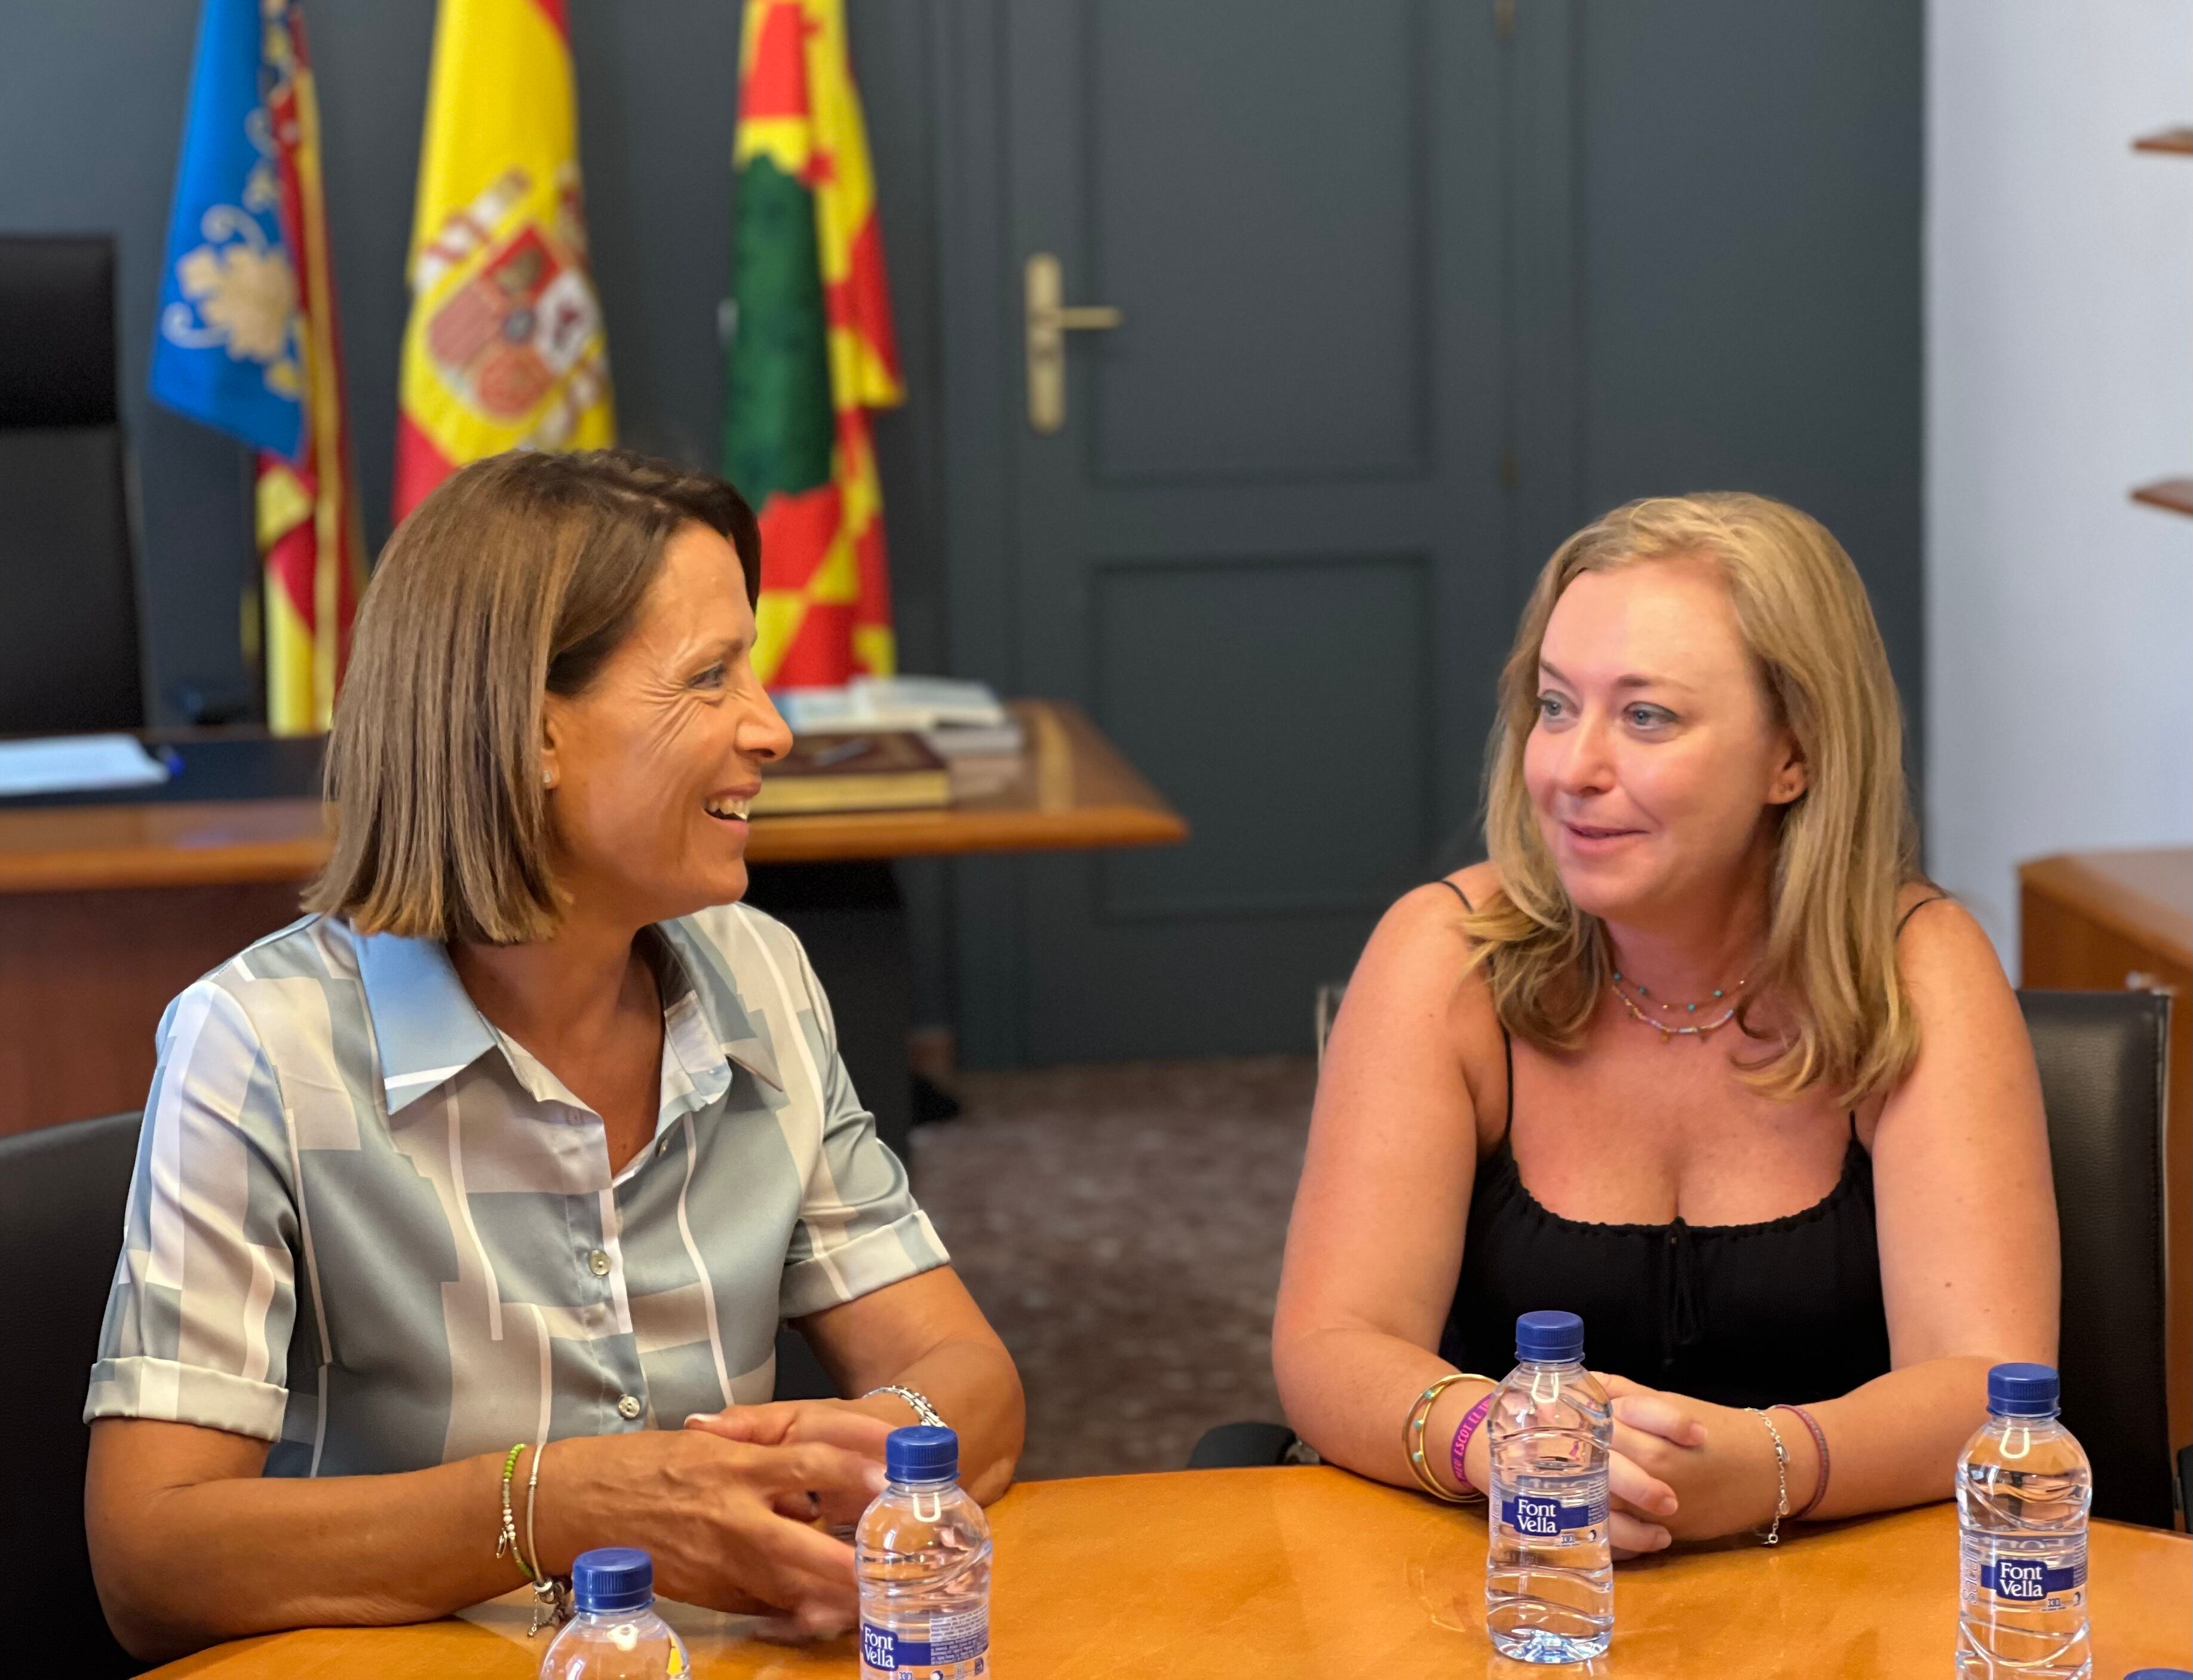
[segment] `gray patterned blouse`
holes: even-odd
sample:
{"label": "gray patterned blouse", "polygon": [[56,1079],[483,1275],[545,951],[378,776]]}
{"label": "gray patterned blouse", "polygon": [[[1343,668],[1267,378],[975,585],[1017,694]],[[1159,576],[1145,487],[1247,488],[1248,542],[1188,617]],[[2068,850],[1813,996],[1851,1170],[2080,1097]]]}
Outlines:
{"label": "gray patterned blouse", "polygon": [[796,937],[766,915],[735,904],[657,926],[666,1034],[655,1139],[612,1178],[603,1121],[535,1058],[480,1016],[438,943],[355,933],[339,920],[311,916],[251,947],[177,997],[158,1028],[159,1058],[85,1417],[141,1417],[193,1424],[272,1441],[267,1474],[319,1476],[404,1471],[552,1438],[678,1425],[688,1413],[770,1398],[777,1326],[946,1263],[947,1255],[846,1076],[827,1001]]}

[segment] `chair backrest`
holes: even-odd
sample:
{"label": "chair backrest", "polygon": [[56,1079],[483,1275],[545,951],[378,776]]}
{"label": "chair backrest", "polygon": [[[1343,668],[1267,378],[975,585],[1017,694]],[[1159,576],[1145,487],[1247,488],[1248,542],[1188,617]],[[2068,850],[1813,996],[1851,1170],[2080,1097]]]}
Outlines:
{"label": "chair backrest", "polygon": [[1346,989],[1346,981],[1333,981],[1321,983],[1317,988],[1314,996],[1313,1031],[1317,1060],[1320,1071],[1326,1044]]}
{"label": "chair backrest", "polygon": [[0,1138],[0,1263],[9,1284],[0,1297],[0,1318],[15,1376],[8,1404],[9,1465],[0,1488],[0,1573],[20,1603],[37,1605],[55,1648],[69,1651],[68,1671],[100,1679],[137,1674],[142,1668],[112,1637],[96,1597],[85,1539],[82,1509],[89,1433],[81,1413],[120,1247],[126,1201],[139,1141],[140,1116],[134,1112]]}
{"label": "chair backrest", "polygon": [[117,393],[112,240],[103,238],[0,237],[0,734],[140,728],[146,720],[140,646],[138,599]]}
{"label": "chair backrest", "polygon": [[2047,1116],[2062,1245],[2062,1304],[2058,1353],[2064,1422],[2085,1447],[2094,1465],[2096,1516],[2169,1528],[2174,1502],[2166,1345],[2164,1159],[2168,996],[2151,993],[2021,991],[2019,996],[2038,1067]]}

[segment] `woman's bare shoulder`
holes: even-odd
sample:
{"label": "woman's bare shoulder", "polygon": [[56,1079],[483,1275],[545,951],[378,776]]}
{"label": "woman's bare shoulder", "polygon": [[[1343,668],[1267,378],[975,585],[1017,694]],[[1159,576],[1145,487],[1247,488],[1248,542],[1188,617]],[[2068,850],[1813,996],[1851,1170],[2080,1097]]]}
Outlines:
{"label": "woman's bare shoulder", "polygon": [[1466,910],[1449,881],[1468,894],[1470,903],[1481,909],[1499,876],[1489,865],[1478,865],[1413,889],[1392,903],[1375,929],[1348,983],[1335,1044],[1346,1038],[1346,1061],[1365,1057],[1389,1069],[1413,1066],[1427,1069],[1438,1062],[1460,1069],[1476,1107],[1505,1104],[1502,1041],[1497,1011],[1483,972],[1469,966],[1470,941],[1462,927]]}
{"label": "woman's bare shoulder", "polygon": [[1454,939],[1468,940],[1461,932],[1461,921],[1470,910],[1482,910],[1499,886],[1500,875],[1497,866],[1486,862],[1469,866],[1411,890],[1394,901],[1382,917],[1366,955],[1398,947],[1411,950],[1428,944],[1451,950]]}
{"label": "woman's bare shoulder", "polygon": [[1931,882],[1921,880],[1908,884],[1899,891],[1897,904],[1897,961],[1908,983],[1922,977],[1953,979],[1961,977],[1987,978],[2007,984],[1991,939],[1976,917],[1952,895]]}
{"label": "woman's bare shoulder", "polygon": [[[1947,890],[1922,877],[1908,881],[1898,889],[1895,907],[1898,932],[1922,920],[1956,913],[1971,920],[1969,914]],[[1941,910],[1928,909],[1923,917],[1918,914],[1922,907],[1939,903]]]}
{"label": "woman's bare shoulder", "polygon": [[1929,884],[1919,883],[1899,895],[1900,930],[1894,957],[1917,1021],[1921,1055],[1893,1094],[1904,1094],[1922,1087],[1929,1092],[1926,1106],[1944,1112],[1955,1106],[1943,1098],[1942,1080],[1967,1084],[1982,1066],[2001,1071],[2014,1064],[2030,1072],[2031,1052],[2016,997],[1994,943],[1977,918],[1957,900]]}
{"label": "woman's bare shoulder", "polygon": [[1498,864],[1488,860],[1467,866],[1445,878],[1452,883],[1475,909],[1484,910],[1498,892],[1503,880]]}
{"label": "woman's bare shoulder", "polygon": [[1938,888],[1920,883],[1899,894],[1896,964],[1919,1015],[1923,1035],[1931,1023],[1968,1008],[1979,995],[2007,1005],[2011,998],[2011,983],[1990,936],[1968,909]]}
{"label": "woman's bare shoulder", "polygon": [[1502,878],[1498,866],[1488,861],[1465,866],[1412,891],[1396,902],[1395,909],[1406,909],[1409,914],[1433,913],[1435,919],[1452,923],[1469,911],[1483,911],[1499,892]]}

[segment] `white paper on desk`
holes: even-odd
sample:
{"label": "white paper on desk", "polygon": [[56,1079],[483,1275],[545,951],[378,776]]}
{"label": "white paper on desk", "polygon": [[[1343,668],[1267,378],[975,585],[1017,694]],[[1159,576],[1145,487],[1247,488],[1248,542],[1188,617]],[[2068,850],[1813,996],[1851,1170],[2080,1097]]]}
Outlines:
{"label": "white paper on desk", "polygon": [[123,733],[0,741],[0,796],[73,792],[154,785],[169,781],[170,771],[134,737]]}

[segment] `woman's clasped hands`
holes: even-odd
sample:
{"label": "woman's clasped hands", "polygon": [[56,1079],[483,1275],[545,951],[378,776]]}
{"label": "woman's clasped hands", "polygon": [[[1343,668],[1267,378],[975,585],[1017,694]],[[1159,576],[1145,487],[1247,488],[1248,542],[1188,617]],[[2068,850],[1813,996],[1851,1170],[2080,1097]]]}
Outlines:
{"label": "woman's clasped hands", "polygon": [[[1618,1556],[1633,1557],[1665,1548],[1674,1541],[1714,1539],[1769,1523],[1784,1492],[1793,1506],[1811,1486],[1806,1470],[1794,1461],[1778,1478],[1773,1436],[1757,1418],[1743,1411],[1648,1387],[1621,1376],[1601,1373],[1598,1378],[1613,1400],[1613,1453],[1610,1476],[1612,1542]],[[1794,1457],[1804,1431],[1784,1426],[1781,1435]]]}
{"label": "woman's clasped hands", "polygon": [[[557,1442],[547,1461],[541,1498],[543,1525],[558,1514],[593,1534],[623,1528],[653,1556],[658,1591],[667,1598],[770,1619],[763,1631],[796,1639],[833,1637],[851,1626],[858,1610],[853,1550],[829,1530],[852,1526],[884,1484],[883,1449],[892,1425],[850,1402],[802,1401],[740,1407],[687,1418],[684,1429]],[[559,1477],[558,1457],[578,1460]]]}

